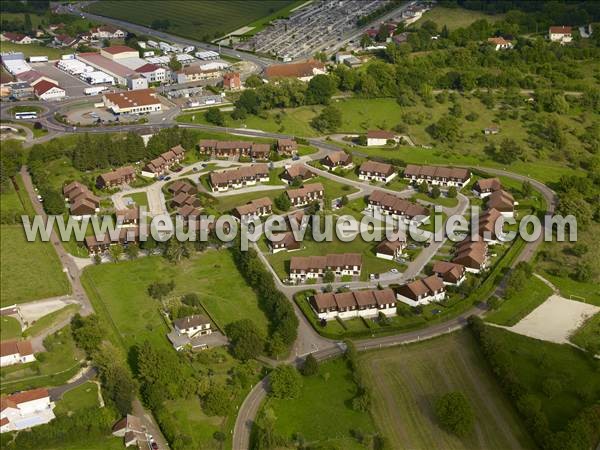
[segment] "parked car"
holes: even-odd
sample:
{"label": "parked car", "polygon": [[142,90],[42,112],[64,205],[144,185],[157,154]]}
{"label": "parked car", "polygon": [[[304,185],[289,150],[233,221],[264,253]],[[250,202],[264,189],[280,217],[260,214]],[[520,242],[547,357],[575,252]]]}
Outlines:
{"label": "parked car", "polygon": [[398,270],[396,268],[392,268],[391,270],[390,268],[390,272],[396,274],[398,273]]}
{"label": "parked car", "polygon": [[164,179],[164,181],[168,181],[171,180],[171,176],[166,176]]}
{"label": "parked car", "polygon": [[293,161],[296,161],[300,159],[301,158],[297,155],[294,155],[292,158]]}
{"label": "parked car", "polygon": [[193,167],[192,171],[193,170],[195,172],[197,172],[199,170],[198,167]]}

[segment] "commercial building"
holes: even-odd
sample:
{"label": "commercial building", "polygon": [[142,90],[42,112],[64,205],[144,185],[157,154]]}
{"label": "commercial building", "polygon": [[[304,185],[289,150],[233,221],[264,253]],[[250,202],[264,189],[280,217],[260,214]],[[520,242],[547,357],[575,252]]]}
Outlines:
{"label": "commercial building", "polygon": [[35,94],[38,99],[43,100],[49,101],[54,100],[58,100],[64,98],[66,94],[65,90],[59,87],[58,85],[45,80],[43,80],[33,85],[33,89]]}
{"label": "commercial building", "polygon": [[162,106],[155,89],[142,89],[127,92],[109,93],[103,94],[103,98],[104,106],[110,110],[115,114],[144,114],[161,111]]}

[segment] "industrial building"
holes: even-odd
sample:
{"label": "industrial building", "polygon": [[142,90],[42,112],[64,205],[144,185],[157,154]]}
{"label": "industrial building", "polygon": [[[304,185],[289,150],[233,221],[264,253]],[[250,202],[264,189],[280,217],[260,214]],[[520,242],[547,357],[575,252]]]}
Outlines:
{"label": "industrial building", "polygon": [[155,89],[142,89],[127,92],[111,93],[107,93],[103,94],[103,98],[104,106],[110,110],[115,114],[144,114],[161,111],[162,107]]}

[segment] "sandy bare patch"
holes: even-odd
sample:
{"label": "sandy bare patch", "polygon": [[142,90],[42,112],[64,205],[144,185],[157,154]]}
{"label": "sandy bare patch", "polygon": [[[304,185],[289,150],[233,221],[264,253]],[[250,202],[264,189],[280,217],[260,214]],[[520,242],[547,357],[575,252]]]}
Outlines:
{"label": "sandy bare patch", "polygon": [[510,331],[538,339],[558,343],[569,343],[568,337],[578,328],[582,325],[585,320],[600,310],[600,307],[572,300],[567,299],[557,295],[552,295],[544,302],[518,323],[512,327],[507,327]]}

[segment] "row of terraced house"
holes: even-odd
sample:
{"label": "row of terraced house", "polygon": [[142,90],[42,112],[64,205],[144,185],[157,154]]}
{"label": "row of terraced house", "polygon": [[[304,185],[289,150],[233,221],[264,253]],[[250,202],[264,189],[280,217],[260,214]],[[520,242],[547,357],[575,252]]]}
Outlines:
{"label": "row of terraced house", "polygon": [[[200,153],[207,154],[211,154],[217,158],[228,158],[232,159],[242,157],[250,157],[256,159],[266,160],[270,157],[271,145],[263,143],[256,143],[245,141],[230,141],[208,140],[201,140],[198,145]],[[296,154],[298,149],[297,143],[293,140],[289,139],[278,139],[277,144],[277,152],[283,156],[292,156]]]}

